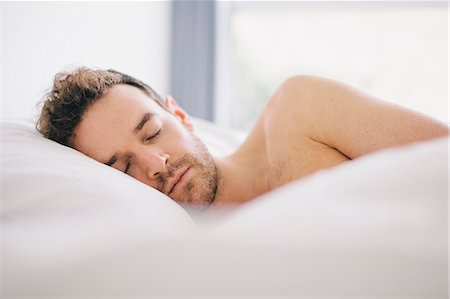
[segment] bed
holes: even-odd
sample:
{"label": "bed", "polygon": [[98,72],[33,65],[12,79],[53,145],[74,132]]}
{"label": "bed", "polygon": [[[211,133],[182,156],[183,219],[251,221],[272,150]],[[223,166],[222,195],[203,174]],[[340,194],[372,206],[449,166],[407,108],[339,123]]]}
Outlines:
{"label": "bed", "polygon": [[[448,139],[444,138],[380,151],[293,182],[236,208],[219,212],[202,212],[180,206],[164,195],[118,171],[97,162],[72,149],[60,145],[39,136],[30,120],[2,120],[1,125],[2,158],[1,163],[2,298],[29,297],[172,297],[176,298],[213,297],[244,298],[248,297],[407,298],[448,298]],[[225,155],[233,151],[245,136],[208,122],[196,119],[195,124],[198,134],[214,155]]]}

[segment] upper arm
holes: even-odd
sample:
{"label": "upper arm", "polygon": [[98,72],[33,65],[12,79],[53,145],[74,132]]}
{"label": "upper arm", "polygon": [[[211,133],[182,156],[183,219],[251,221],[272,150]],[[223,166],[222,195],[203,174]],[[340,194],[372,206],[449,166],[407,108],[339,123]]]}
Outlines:
{"label": "upper arm", "polygon": [[314,140],[336,149],[348,157],[353,158],[387,147],[448,135],[449,131],[448,126],[422,114],[413,111],[375,98],[365,94],[347,85],[332,80],[309,76],[298,76],[289,79],[283,84],[271,100],[268,108],[275,106],[282,108],[291,126],[300,133]]}

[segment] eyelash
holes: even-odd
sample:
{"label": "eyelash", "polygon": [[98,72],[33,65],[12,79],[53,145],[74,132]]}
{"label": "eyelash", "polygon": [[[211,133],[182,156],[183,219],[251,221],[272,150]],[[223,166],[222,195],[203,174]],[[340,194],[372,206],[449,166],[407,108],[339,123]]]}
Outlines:
{"label": "eyelash", "polygon": [[131,164],[130,161],[128,161],[126,167],[124,171],[124,172],[126,175],[128,171]]}
{"label": "eyelash", "polygon": [[155,134],[145,139],[147,140],[144,141],[149,141],[151,140],[160,134],[162,130],[162,128],[160,128]]}
{"label": "eyelash", "polygon": [[[162,129],[161,127],[155,134],[145,139],[145,141],[149,141],[156,137],[161,133]],[[129,159],[128,162],[127,162],[125,170],[123,171],[126,175],[131,165],[131,163]]]}

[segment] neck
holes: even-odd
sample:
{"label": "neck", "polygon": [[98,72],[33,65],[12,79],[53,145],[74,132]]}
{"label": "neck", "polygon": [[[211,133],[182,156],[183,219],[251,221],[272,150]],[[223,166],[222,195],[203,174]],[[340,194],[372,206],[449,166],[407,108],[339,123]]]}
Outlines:
{"label": "neck", "polygon": [[267,184],[267,170],[266,163],[261,163],[261,158],[256,155],[240,155],[238,152],[223,158],[214,158],[218,173],[218,188],[213,206],[229,206],[238,205],[248,201],[263,193],[269,191]]}

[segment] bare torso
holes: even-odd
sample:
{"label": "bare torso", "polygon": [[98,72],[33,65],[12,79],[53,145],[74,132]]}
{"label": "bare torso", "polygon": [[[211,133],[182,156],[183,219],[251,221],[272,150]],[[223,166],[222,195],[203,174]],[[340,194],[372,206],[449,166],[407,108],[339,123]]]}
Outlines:
{"label": "bare torso", "polygon": [[218,201],[226,201],[231,198],[243,202],[297,179],[307,176],[319,170],[329,168],[350,160],[381,149],[447,135],[449,131],[447,126],[422,114],[385,102],[364,94],[346,85],[326,79],[300,76],[287,80],[270,99],[245,141],[236,152],[222,163],[222,169],[229,169],[223,176],[222,195]]}
{"label": "bare torso", "polygon": [[254,161],[264,161],[265,167],[264,179],[267,185],[267,189],[271,190],[285,184],[313,173],[318,170],[329,168],[349,160],[349,158],[330,146],[314,140],[306,135],[301,128],[302,124],[300,119],[296,119],[294,115],[285,113],[297,104],[293,103],[292,107],[278,107],[269,103],[259,117],[244,143],[239,150],[241,154],[256,157]]}

